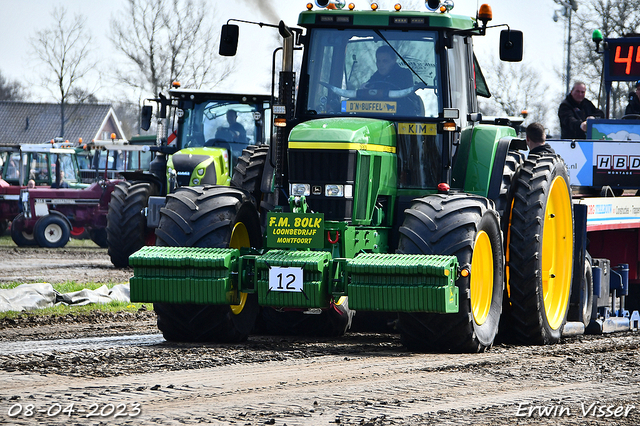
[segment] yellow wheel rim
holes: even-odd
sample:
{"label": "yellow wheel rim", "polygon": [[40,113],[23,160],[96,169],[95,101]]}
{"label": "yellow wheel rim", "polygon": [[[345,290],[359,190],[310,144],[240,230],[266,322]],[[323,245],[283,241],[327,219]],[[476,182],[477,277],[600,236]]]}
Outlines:
{"label": "yellow wheel rim", "polygon": [[485,231],[480,231],[477,235],[473,251],[471,267],[470,282],[470,288],[471,306],[475,322],[479,325],[484,324],[490,312],[493,293],[494,271],[494,266],[493,255],[490,238]]}
{"label": "yellow wheel rim", "polygon": [[241,292],[239,293],[240,299],[240,303],[236,305],[230,305],[230,308],[233,314],[236,315],[240,314],[243,310],[245,306],[247,300],[248,294],[246,293]]}
{"label": "yellow wheel rim", "polygon": [[[250,247],[251,245],[249,235],[246,226],[241,222],[237,222],[232,231],[229,247],[234,248]],[[236,315],[240,314],[243,310],[247,301],[248,293],[239,292],[240,299],[240,303],[236,305],[230,305],[230,308],[233,314]]]}
{"label": "yellow wheel rim", "polygon": [[544,216],[542,244],[542,284],[545,313],[550,327],[555,330],[561,326],[568,306],[571,282],[571,276],[573,257],[573,232],[571,208],[571,201],[566,181],[561,177],[556,177],[551,185]]}

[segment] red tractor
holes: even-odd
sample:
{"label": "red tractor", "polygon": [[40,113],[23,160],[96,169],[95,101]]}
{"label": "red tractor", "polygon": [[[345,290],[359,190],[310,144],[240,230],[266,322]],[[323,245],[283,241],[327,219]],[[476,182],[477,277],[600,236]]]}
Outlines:
{"label": "red tractor", "polygon": [[[0,234],[4,233],[8,225],[19,213],[19,195],[21,190],[26,188],[30,184],[35,187],[47,188],[56,186],[56,182],[61,182],[64,172],[64,185],[73,188],[84,188],[89,185],[80,183],[75,150],[62,143],[48,143],[44,144],[5,144],[0,146]],[[56,175],[56,170],[60,170],[60,174]],[[57,163],[61,166],[56,168]]]}
{"label": "red tractor", "polygon": [[[107,247],[106,232],[108,206],[113,190],[121,180],[117,179],[102,179],[89,185],[83,189],[77,189],[66,187],[64,180],[58,180],[57,188],[38,187],[34,188],[25,188],[20,191],[19,200],[21,213],[12,221],[11,237],[18,246],[39,245],[43,247],[53,248],[65,246],[69,240],[72,229],[85,228],[88,232],[91,240],[101,247]],[[121,154],[131,151],[145,152],[150,150],[149,146],[116,144],[99,144],[100,148]]]}

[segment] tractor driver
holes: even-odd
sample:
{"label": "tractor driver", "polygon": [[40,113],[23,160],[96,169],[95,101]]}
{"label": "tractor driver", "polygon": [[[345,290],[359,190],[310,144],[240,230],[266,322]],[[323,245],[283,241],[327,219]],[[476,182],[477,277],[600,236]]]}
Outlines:
{"label": "tractor driver", "polygon": [[397,55],[391,47],[387,45],[383,45],[376,50],[376,61],[377,71],[371,77],[362,87],[365,89],[383,89],[392,90],[405,89],[413,86],[413,78],[410,70],[399,66],[397,62]]}
{"label": "tractor driver", "polygon": [[237,122],[237,112],[234,110],[228,110],[226,116],[227,120],[229,124],[228,129],[232,133],[234,142],[246,142],[246,131],[242,125]]}

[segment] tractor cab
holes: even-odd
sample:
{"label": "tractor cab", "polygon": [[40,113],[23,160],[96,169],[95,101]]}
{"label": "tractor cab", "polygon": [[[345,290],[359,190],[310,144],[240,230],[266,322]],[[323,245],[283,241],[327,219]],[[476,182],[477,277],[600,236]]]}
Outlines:
{"label": "tractor cab", "polygon": [[181,186],[209,184],[229,184],[233,168],[246,146],[268,144],[268,130],[271,119],[271,100],[269,95],[226,94],[174,88],[169,91],[171,97],[165,100],[165,105],[172,107],[167,115],[170,126],[165,149],[169,155],[167,162],[167,177],[168,193]]}
{"label": "tractor cab", "polygon": [[302,14],[300,24],[308,28],[308,47],[305,51],[298,105],[302,120],[323,118],[330,119],[322,124],[334,127],[344,127],[344,118],[364,124],[372,119],[386,122],[391,128],[392,137],[381,143],[398,156],[398,188],[434,188],[442,179],[443,133],[436,130],[444,107],[458,109],[463,122],[457,117],[457,126],[466,125],[466,111],[476,111],[476,97],[466,95],[472,91],[467,87],[444,91],[447,66],[468,77],[464,79],[467,85],[473,85],[472,48],[462,35],[451,37],[452,50],[442,49],[444,35],[439,31],[417,29],[413,31],[391,27],[375,28],[358,26],[358,16],[351,13],[343,28],[328,28],[317,24],[321,12],[315,12],[313,23]]}
{"label": "tractor cab", "polygon": [[[57,182],[63,182],[67,187],[81,188],[89,186],[80,182],[79,169],[75,150],[68,145],[56,143],[47,143],[43,144],[22,144],[18,149],[5,152],[3,162],[2,177],[8,184],[26,187],[31,179],[35,182],[35,186],[56,186]],[[59,167],[60,173],[56,172]]]}
{"label": "tractor cab", "polygon": [[[314,211],[324,211],[328,218],[356,223],[390,223],[391,213],[377,213],[393,203],[392,194],[410,197],[436,191],[439,184],[445,183],[453,189],[486,194],[486,187],[469,188],[468,182],[487,181],[486,171],[478,171],[482,176],[469,176],[466,165],[474,150],[469,146],[474,126],[479,123],[477,96],[489,96],[486,83],[474,55],[472,37],[484,33],[490,13],[479,19],[442,13],[427,13],[397,9],[393,11],[360,11],[332,8],[301,12],[298,23],[307,33],[299,39],[304,49],[296,109],[297,124],[293,123],[288,142],[288,175],[291,196],[303,196]],[[501,55],[504,44],[521,55],[521,32],[511,31],[502,36]],[[340,172],[320,166],[329,162],[343,165]],[[339,185],[341,197],[326,191],[327,185]],[[368,186],[375,180],[373,191]],[[383,215],[388,221],[379,221]]]}

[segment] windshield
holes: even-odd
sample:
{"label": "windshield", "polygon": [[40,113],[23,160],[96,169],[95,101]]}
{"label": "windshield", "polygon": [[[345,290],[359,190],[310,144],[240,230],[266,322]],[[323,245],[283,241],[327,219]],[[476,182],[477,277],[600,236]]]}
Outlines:
{"label": "windshield", "polygon": [[51,177],[54,182],[56,178],[55,174],[56,168],[56,158],[59,157],[61,169],[61,180],[69,182],[75,182],[79,179],[76,174],[76,166],[74,163],[74,157],[69,154],[56,154],[50,156],[51,164],[52,177]]}
{"label": "windshield", "polygon": [[437,117],[442,107],[440,70],[439,59],[436,50],[437,32],[417,31],[405,32],[393,30],[354,29],[350,30],[318,29],[312,32],[311,48],[307,61],[308,85],[305,110],[307,114],[362,116],[372,116],[392,119],[396,117]]}
{"label": "windshield", "polygon": [[151,162],[153,158],[151,151],[142,152],[144,151],[128,151],[126,155],[127,155],[127,159],[126,163],[127,170],[149,170]]}
{"label": "windshield", "polygon": [[194,109],[184,109],[184,115],[181,121],[181,130],[180,135],[182,148],[212,146],[221,146],[225,143],[235,143],[244,146],[249,144],[264,143],[264,123],[268,123],[264,116],[266,107],[262,105],[237,103],[228,101],[208,101],[195,105]]}

